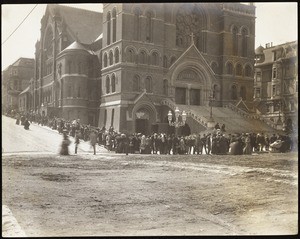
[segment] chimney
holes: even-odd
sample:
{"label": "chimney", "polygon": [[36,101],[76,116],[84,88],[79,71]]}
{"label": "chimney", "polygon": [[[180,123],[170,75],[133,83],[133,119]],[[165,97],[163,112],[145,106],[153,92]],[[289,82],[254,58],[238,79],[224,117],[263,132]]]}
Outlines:
{"label": "chimney", "polygon": [[271,42],[271,48],[273,46],[273,42]]}

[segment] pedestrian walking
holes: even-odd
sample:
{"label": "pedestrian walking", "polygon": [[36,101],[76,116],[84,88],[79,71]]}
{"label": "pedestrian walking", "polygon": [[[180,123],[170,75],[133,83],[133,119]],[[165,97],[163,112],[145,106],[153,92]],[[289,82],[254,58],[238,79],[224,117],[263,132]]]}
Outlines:
{"label": "pedestrian walking", "polygon": [[30,123],[29,122],[27,118],[24,120],[24,128],[25,130],[29,130]]}
{"label": "pedestrian walking", "polygon": [[90,140],[90,143],[93,148],[94,154],[95,156],[96,154],[96,150],[97,136],[96,132],[93,130],[92,130],[89,136]]}
{"label": "pedestrian walking", "polygon": [[75,132],[75,154],[77,154],[78,144],[79,146],[80,140],[80,132],[81,131],[77,130]]}

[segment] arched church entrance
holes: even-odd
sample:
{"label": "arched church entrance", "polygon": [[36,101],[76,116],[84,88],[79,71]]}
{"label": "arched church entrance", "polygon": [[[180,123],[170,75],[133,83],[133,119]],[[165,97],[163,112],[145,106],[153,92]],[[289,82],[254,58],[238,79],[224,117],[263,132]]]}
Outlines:
{"label": "arched church entrance", "polygon": [[142,106],[134,113],[135,121],[134,119],[135,125],[135,132],[137,133],[141,133],[145,135],[148,135],[154,132],[157,132],[158,130],[158,125],[156,124],[155,115],[154,117],[155,113],[152,109],[146,106]]}
{"label": "arched church entrance", "polygon": [[175,104],[190,105],[202,105],[203,103],[205,86],[206,88],[204,77],[200,70],[196,69],[193,67],[187,67],[178,74],[174,83],[175,89]]}

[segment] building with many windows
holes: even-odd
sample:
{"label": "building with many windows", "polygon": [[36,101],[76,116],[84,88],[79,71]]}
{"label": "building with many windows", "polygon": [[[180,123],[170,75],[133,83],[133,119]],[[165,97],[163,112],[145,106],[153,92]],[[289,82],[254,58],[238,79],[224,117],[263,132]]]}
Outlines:
{"label": "building with many windows", "polygon": [[296,41],[274,46],[271,44],[266,44],[265,48],[261,46],[256,49],[255,53],[256,57],[255,70],[254,93],[254,100],[257,106],[257,108],[264,117],[269,119],[274,122],[280,127],[285,127],[292,130],[292,124],[296,124],[298,116],[298,86],[297,47],[298,45]]}
{"label": "building with many windows", "polygon": [[11,111],[11,110],[18,111],[19,107],[19,94],[29,86],[29,81],[33,78],[34,68],[34,59],[28,58],[19,58],[18,60],[6,68],[2,73],[2,113],[7,113]]}

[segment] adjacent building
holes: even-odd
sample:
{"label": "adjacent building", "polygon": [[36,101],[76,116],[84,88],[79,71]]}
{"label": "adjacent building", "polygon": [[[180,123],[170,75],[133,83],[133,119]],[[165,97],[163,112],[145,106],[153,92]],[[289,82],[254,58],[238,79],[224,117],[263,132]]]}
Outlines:
{"label": "adjacent building", "polygon": [[34,59],[28,58],[19,58],[18,60],[6,68],[2,73],[2,113],[12,112],[12,110],[17,111],[19,110],[19,94],[29,86],[30,81],[33,77],[34,69]]}
{"label": "adjacent building", "polygon": [[298,116],[298,78],[297,55],[298,57],[297,49],[298,45],[296,41],[286,43],[274,46],[272,43],[268,44],[264,47],[260,46],[255,51],[256,60],[255,67],[254,96],[254,100],[256,104],[256,107],[264,117],[274,122],[280,127],[289,129],[296,128]]}

